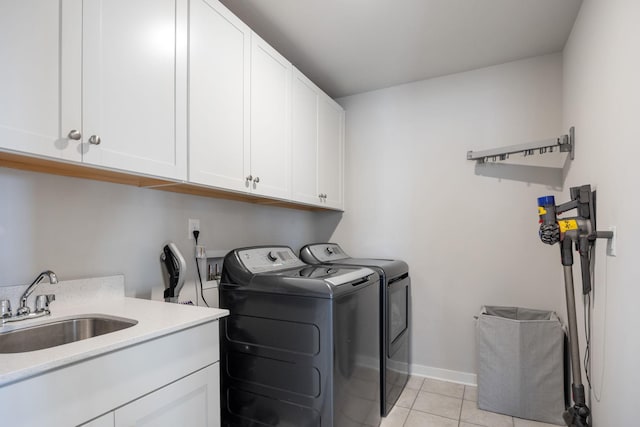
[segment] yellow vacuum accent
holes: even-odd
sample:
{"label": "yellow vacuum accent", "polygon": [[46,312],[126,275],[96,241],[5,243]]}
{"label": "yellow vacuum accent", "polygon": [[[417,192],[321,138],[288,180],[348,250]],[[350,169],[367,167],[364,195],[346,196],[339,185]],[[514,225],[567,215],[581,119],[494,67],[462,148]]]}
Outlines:
{"label": "yellow vacuum accent", "polygon": [[578,228],[578,224],[576,220],[575,219],[572,219],[568,220],[559,220],[558,222],[560,229],[561,233],[564,233],[571,230],[577,230]]}

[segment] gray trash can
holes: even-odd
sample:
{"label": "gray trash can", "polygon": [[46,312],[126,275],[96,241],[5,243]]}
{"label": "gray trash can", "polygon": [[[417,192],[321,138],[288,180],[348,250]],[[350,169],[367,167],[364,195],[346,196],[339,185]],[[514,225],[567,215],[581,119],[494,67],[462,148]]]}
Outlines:
{"label": "gray trash can", "polygon": [[565,332],[555,312],[513,307],[484,306],[478,317],[476,327],[476,337],[478,364],[478,407],[481,409],[548,423],[563,424],[562,414],[565,409],[564,349]]}

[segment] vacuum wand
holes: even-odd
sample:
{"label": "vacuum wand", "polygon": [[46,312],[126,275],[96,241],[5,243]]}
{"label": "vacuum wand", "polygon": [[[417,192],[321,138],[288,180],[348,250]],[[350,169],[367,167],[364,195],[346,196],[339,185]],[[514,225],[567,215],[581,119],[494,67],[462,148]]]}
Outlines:
{"label": "vacuum wand", "polygon": [[[596,232],[595,209],[595,192],[591,191],[590,185],[584,185],[579,187],[570,188],[571,201],[560,205],[556,205],[554,196],[546,196],[538,198],[538,210],[540,221],[539,235],[542,242],[550,245],[560,243],[561,262],[563,266],[568,320],[571,363],[572,373],[572,390],[574,405],[563,413],[563,418],[568,427],[589,427],[590,411],[586,404],[585,392],[581,376],[578,334],[573,275],[573,248],[574,244],[580,256],[583,296],[591,293],[591,251],[597,238],[613,238],[613,232]],[[577,209],[578,216],[558,220],[558,215],[573,209]]]}

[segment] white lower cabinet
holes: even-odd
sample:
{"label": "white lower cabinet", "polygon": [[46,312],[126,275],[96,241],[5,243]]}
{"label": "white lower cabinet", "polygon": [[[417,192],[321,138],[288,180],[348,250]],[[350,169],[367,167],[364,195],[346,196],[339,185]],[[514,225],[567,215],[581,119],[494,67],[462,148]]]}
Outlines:
{"label": "white lower cabinet", "polygon": [[[2,425],[64,427],[80,425],[93,427],[136,426],[195,426],[210,427],[219,426],[219,321],[212,321],[108,353],[88,358],[52,371],[0,387],[0,411],[3,417]],[[33,410],[33,402],[38,402],[38,410]]]}
{"label": "white lower cabinet", "polygon": [[219,363],[216,363],[140,398],[118,409],[82,425],[82,427],[141,427],[145,426],[154,427],[173,427],[178,426],[201,427],[220,427],[219,389]]}
{"label": "white lower cabinet", "polygon": [[145,426],[162,427],[188,426],[193,427],[216,427],[220,425],[219,390],[219,363],[216,363],[141,398],[115,411],[115,427]]}

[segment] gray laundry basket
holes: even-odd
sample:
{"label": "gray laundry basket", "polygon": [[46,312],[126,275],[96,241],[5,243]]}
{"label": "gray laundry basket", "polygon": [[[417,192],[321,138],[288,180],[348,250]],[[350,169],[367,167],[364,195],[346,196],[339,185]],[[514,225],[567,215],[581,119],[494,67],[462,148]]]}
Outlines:
{"label": "gray laundry basket", "polygon": [[564,348],[565,332],[555,312],[513,307],[484,306],[478,317],[476,327],[476,337],[478,364],[478,407],[481,409],[548,423],[563,424],[562,414],[565,409]]}

